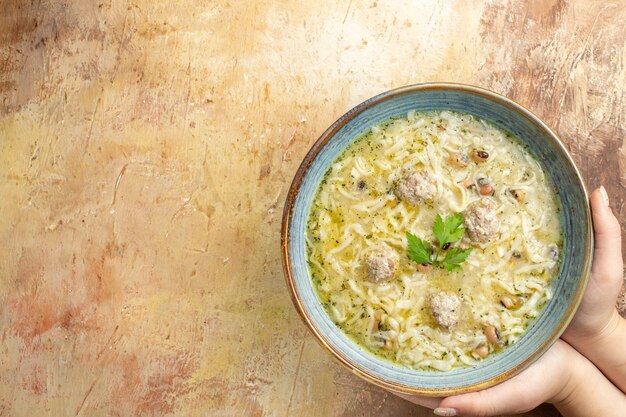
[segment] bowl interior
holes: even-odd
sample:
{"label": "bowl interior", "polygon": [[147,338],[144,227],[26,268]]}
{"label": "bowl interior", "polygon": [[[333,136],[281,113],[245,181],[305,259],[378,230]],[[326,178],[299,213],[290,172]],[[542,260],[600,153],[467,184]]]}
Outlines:
{"label": "bowl interior", "polygon": [[[341,360],[363,377],[389,388],[428,395],[440,395],[485,388],[513,375],[527,366],[554,343],[569,322],[580,300],[589,274],[592,238],[587,192],[575,165],[555,135],[531,113],[505,98],[475,87],[452,85],[420,85],[403,88],[379,95],[361,104],[342,117],[321,137],[305,160],[294,181],[295,199],[289,199],[287,205],[293,204],[287,218],[288,231],[286,238],[292,291],[297,306],[320,341]],[[518,341],[499,354],[491,355],[477,367],[456,369],[446,372],[413,370],[397,365],[373,355],[349,339],[331,320],[318,300],[307,269],[305,238],[306,224],[310,206],[322,177],[336,158],[349,144],[372,126],[393,117],[404,116],[411,110],[445,110],[471,113],[516,135],[541,164],[553,186],[561,207],[560,218],[563,229],[564,256],[558,277],[553,283],[554,297]]]}

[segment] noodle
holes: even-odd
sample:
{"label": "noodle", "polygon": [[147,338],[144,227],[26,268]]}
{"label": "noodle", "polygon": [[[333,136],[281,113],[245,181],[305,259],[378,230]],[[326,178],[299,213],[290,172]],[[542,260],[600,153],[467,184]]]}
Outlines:
{"label": "noodle", "polygon": [[[490,354],[517,341],[552,296],[551,282],[559,268],[557,249],[562,243],[557,203],[549,182],[538,164],[511,135],[471,115],[447,111],[433,112],[409,112],[406,118],[394,119],[376,126],[349,146],[330,168],[315,197],[309,215],[306,240],[310,272],[320,300],[333,320],[346,334],[375,354],[409,367],[445,371],[478,363],[472,353],[478,346],[488,344],[483,327],[489,325],[498,329],[502,346],[490,346]],[[499,226],[497,233],[485,242],[471,242],[466,234],[463,241],[475,248],[459,270],[452,272],[437,268],[424,273],[407,256],[406,231],[433,242],[432,226],[437,213],[443,217],[466,210],[469,204],[482,198],[475,189],[464,186],[464,182],[487,178],[494,188],[491,198],[495,203]],[[393,193],[395,185],[406,169],[426,170],[433,174],[435,197],[429,202],[414,205],[401,200]],[[366,278],[362,260],[382,245],[398,255],[399,262],[394,278],[390,282],[374,283]],[[462,310],[458,324],[448,330],[438,326],[429,307],[429,297],[441,291],[454,295],[461,300]],[[488,163],[469,163],[464,167],[452,166],[449,156],[481,149],[490,154]],[[518,309],[508,309],[499,303],[503,296],[514,297],[522,304]],[[511,190],[524,191],[523,202],[516,200]]]}

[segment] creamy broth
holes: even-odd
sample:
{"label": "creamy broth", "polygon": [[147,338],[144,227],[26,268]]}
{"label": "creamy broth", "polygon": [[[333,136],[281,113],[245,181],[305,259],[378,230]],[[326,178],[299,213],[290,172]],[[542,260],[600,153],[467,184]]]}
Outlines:
{"label": "creamy broth", "polygon": [[[485,357],[515,342],[552,296],[551,282],[558,272],[560,247],[562,242],[557,203],[552,189],[540,166],[513,136],[471,115],[447,111],[415,113],[375,126],[348,147],[329,169],[320,185],[309,213],[306,238],[310,274],[320,300],[330,317],[345,333],[371,352],[408,367],[446,371],[461,366],[474,366]],[[464,212],[466,231],[456,246],[473,249],[457,271],[419,265],[407,256],[407,231],[436,245],[432,230],[436,215],[445,216]],[[475,238],[483,229],[470,230],[472,206],[486,200],[494,220],[489,238]],[[390,256],[394,276],[373,281],[367,258],[381,252]],[[458,319],[450,326],[437,317],[433,305],[438,293],[460,302],[454,309]],[[427,198],[412,201],[402,189],[407,173],[421,174]],[[488,334],[494,330],[498,332],[496,341]]]}

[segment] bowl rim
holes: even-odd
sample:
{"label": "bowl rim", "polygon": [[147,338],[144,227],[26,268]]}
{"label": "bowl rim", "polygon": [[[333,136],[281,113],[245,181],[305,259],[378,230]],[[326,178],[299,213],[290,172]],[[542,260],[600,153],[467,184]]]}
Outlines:
{"label": "bowl rim", "polygon": [[[570,323],[581,301],[588,281],[593,254],[593,232],[588,191],[579,169],[561,140],[539,117],[520,104],[494,91],[468,84],[445,82],[434,82],[409,85],[389,90],[372,97],[360,103],[341,116],[318,138],[304,158],[295,175],[288,192],[283,212],[281,235],[281,252],[284,277],[293,303],[300,316],[314,336],[318,343],[343,365],[363,379],[387,390],[399,393],[435,397],[443,397],[486,389],[513,377],[521,372],[533,363],[557,341]],[[428,90],[455,90],[484,97],[515,110],[525,116],[546,133],[562,152],[573,169],[585,197],[584,208],[588,234],[586,245],[588,249],[584,265],[584,272],[573,296],[573,302],[569,305],[564,318],[541,346],[527,358],[512,368],[498,376],[477,384],[451,388],[419,388],[405,385],[390,381],[360,366],[336,350],[318,330],[307,314],[298,294],[292,272],[289,245],[292,211],[302,183],[312,163],[322,149],[342,127],[359,114],[377,104],[401,95]]]}

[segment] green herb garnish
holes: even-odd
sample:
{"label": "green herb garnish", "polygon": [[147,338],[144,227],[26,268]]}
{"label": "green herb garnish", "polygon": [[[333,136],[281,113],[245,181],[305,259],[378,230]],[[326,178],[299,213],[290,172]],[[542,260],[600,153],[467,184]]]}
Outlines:
{"label": "green herb garnish", "polygon": [[468,257],[472,250],[472,248],[463,249],[456,247],[449,250],[444,258],[441,262],[441,264],[446,270],[450,271],[454,271],[460,269],[460,264]]}
{"label": "green herb garnish", "polygon": [[408,254],[409,258],[418,263],[423,264],[432,264],[432,260],[433,248],[429,243],[422,240],[416,236],[409,232],[407,233],[408,249]]}
{"label": "green herb garnish", "polygon": [[[410,259],[420,264],[432,265],[438,267],[442,267],[451,272],[460,269],[460,264],[468,257],[473,248],[462,249],[457,247],[451,248],[451,244],[459,241],[465,232],[463,225],[463,217],[462,212],[447,216],[445,220],[437,213],[433,227],[433,232],[437,240],[437,244],[435,248],[430,244],[411,233],[407,231],[408,255]],[[440,253],[447,250],[443,260],[439,260]]]}
{"label": "green herb garnish", "polygon": [[452,215],[446,216],[445,222],[438,213],[433,226],[433,232],[438,241],[440,247],[442,247],[448,243],[454,243],[461,239],[465,231],[463,227],[463,217],[462,213],[457,213]]}

